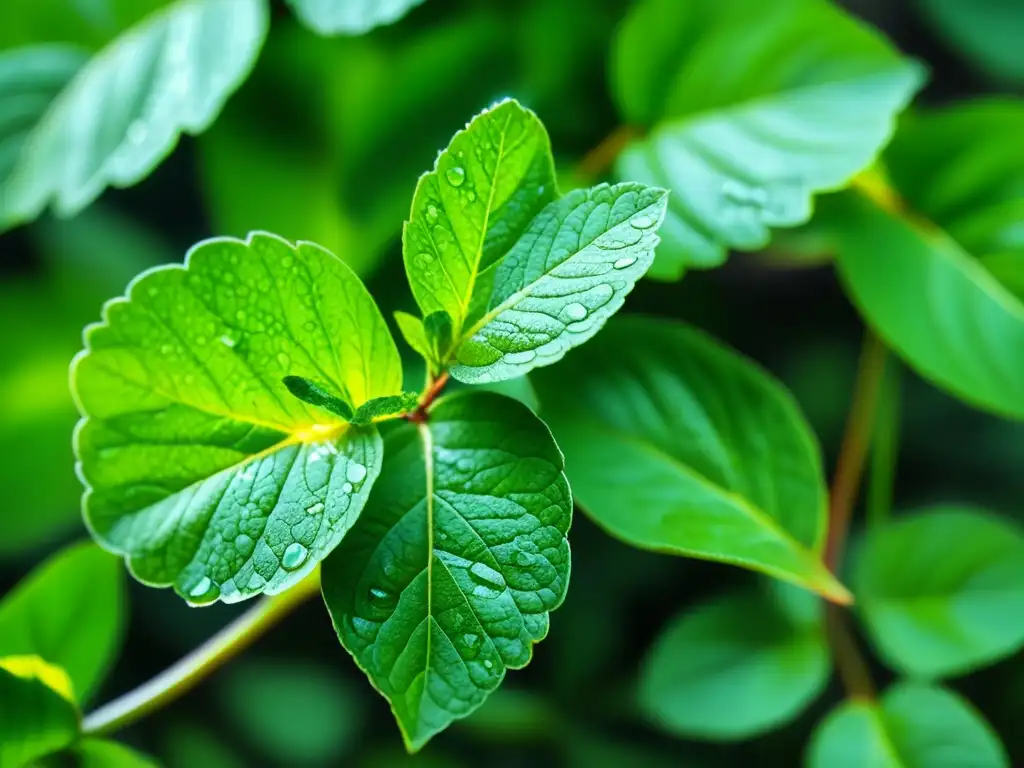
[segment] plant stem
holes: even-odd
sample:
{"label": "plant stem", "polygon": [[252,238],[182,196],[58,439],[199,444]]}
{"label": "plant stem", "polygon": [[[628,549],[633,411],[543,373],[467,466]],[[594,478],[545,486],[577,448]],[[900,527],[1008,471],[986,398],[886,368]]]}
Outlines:
{"label": "plant stem", "polygon": [[87,715],[83,721],[82,730],[85,735],[109,734],[129,725],[185,694],[222,665],[254,642],[293,610],[319,591],[319,568],[311,576],[277,597],[265,598],[198,648],[147,682]]}
{"label": "plant stem", "polygon": [[577,172],[582,179],[590,181],[599,178],[610,168],[624,148],[632,141],[642,135],[642,131],[638,127],[627,125],[620,125],[595,147],[584,156],[577,167]]}
{"label": "plant stem", "polygon": [[830,603],[825,606],[826,630],[829,642],[832,648],[837,670],[847,693],[850,698],[866,700],[874,700],[876,694],[868,666],[860,652],[848,620],[848,615],[844,607]]}
{"label": "plant stem", "polygon": [[882,524],[889,516],[892,505],[895,471],[899,451],[901,371],[898,361],[890,356],[887,362],[882,384],[876,424],[872,440],[866,512],[867,523],[869,531]]}
{"label": "plant stem", "polygon": [[866,331],[854,388],[854,392],[837,463],[831,494],[828,537],[824,563],[835,573],[840,567],[851,516],[862,478],[874,426],[881,380],[884,373],[887,351],[883,343],[872,332]]}

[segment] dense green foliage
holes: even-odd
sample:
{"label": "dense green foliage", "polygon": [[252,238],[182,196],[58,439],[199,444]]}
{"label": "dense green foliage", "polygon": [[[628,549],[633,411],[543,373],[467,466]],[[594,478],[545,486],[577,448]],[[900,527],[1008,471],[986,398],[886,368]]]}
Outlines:
{"label": "dense green foliage", "polygon": [[[1019,430],[984,456],[914,408],[939,392],[967,405],[965,420],[1002,429],[1024,417],[1024,101],[1005,94],[929,107],[929,68],[833,1],[531,0],[512,6],[455,0],[41,0],[0,14],[0,243],[31,244],[37,274],[3,273],[4,367],[0,371],[0,474],[10,503],[0,515],[0,559],[26,550],[18,582],[0,601],[0,768],[72,764],[98,768],[168,765],[332,764],[357,741],[380,693],[414,759],[461,765],[446,749],[459,738],[511,749],[557,746],[560,765],[785,763],[856,768],[1004,767],[1024,761],[1024,744],[991,707],[971,704],[986,666],[1006,665],[1011,713],[1019,712],[1024,631],[1024,531],[993,489],[975,481],[973,501],[947,493],[930,461],[927,490],[905,504],[901,423],[925,422],[924,454],[1019,474]],[[786,286],[825,264],[864,326],[864,352],[852,386],[827,358],[800,378],[731,347],[730,321],[746,309],[728,296],[751,273],[759,293]],[[279,620],[315,593],[334,656],[291,664],[243,662],[210,685],[250,758],[236,758],[215,729],[186,718],[160,748],[147,738],[107,739],[178,696]],[[988,0],[957,11],[939,0],[918,0],[920,16],[1006,89],[1023,80],[1012,38],[1024,25],[1024,7]],[[135,609],[194,646],[249,600],[248,613],[152,683],[93,710],[123,646],[129,584]],[[166,241],[120,209],[160,213],[162,184],[194,205],[173,179],[185,154],[204,220]],[[56,548],[73,526],[72,444],[87,540]],[[782,314],[754,312],[755,339],[784,333]],[[371,752],[365,740],[359,764],[396,765],[395,751]],[[819,319],[786,297],[797,326],[814,329]],[[283,631],[296,660],[307,630]],[[859,487],[870,482],[864,520],[856,516]],[[844,435],[834,415],[853,391]]]}

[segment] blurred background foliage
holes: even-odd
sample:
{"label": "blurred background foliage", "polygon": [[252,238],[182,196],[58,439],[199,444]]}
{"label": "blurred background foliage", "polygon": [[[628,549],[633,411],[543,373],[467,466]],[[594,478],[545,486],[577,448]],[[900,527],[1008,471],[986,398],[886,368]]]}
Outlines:
{"label": "blurred background foliage", "polygon": [[[561,172],[571,181],[578,160],[618,126],[607,80],[610,42],[629,0],[429,0],[398,24],[355,38],[318,39],[300,26],[280,3],[257,67],[206,134],[184,139],[165,163],[131,190],[113,190],[72,220],[45,218],[0,236],[0,477],[5,505],[0,515],[0,593],[6,591],[48,552],[83,535],[70,441],[77,414],[67,388],[67,364],[80,346],[81,330],[135,273],[151,265],[179,260],[191,243],[212,235],[242,235],[255,228],[321,243],[345,259],[366,279],[386,314],[412,304],[402,275],[399,234],[416,179],[465,119],[501,96],[513,95],[539,113],[551,134]],[[121,738],[171,766],[394,766],[414,760],[421,766],[553,764],[730,766],[798,763],[812,727],[838,698],[838,684],[796,721],[762,738],[730,745],[679,741],[646,724],[635,688],[642,658],[675,613],[729,590],[751,588],[754,576],[728,567],[636,551],[614,541],[577,514],[572,533],[573,585],[532,665],[511,677],[476,715],[450,729],[417,758],[406,758],[387,707],[339,645],[323,607],[312,603],[186,698],[124,732]],[[680,284],[641,283],[626,310],[683,318],[707,329],[772,370],[794,391],[832,460],[839,440],[856,362],[860,325],[809,228],[778,236],[770,252],[736,257],[720,270],[690,273]],[[908,510],[934,502],[967,502],[1021,516],[1024,427],[970,409],[901,369],[902,404],[896,506]],[[933,74],[922,101],[938,105],[973,95],[1024,91],[1024,4],[1016,0],[848,0],[843,4],[884,31],[902,50],[925,61]],[[243,610],[221,605],[194,611],[170,593],[132,585],[124,652],[98,700],[122,693],[168,665]],[[1024,764],[1024,732],[1017,726],[1024,699],[1024,656],[1017,655],[952,683],[981,709],[1003,737],[1014,764]],[[0,48],[33,33],[30,3],[10,4],[23,23],[0,25]]]}

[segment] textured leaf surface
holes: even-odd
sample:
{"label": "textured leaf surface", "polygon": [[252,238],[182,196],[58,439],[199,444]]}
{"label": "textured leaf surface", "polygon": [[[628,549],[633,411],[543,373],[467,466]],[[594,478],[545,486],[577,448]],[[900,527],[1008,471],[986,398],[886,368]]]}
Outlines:
{"label": "textured leaf surface", "polygon": [[79,717],[72,699],[70,681],[62,669],[47,664],[35,656],[0,657],[0,768],[21,768],[70,744],[78,735]]}
{"label": "textured leaf surface", "polygon": [[79,68],[71,51],[52,47],[14,50],[0,55],[0,147],[0,230],[34,218],[51,202],[59,215],[71,215],[90,203],[107,185],[126,186],[141,180],[172,149],[180,133],[199,133],[211,123],[227,98],[250,71],[267,32],[267,5],[261,0],[177,0],[126,29]]}
{"label": "textured leaf surface", "polygon": [[853,700],[840,705],[819,724],[811,740],[807,763],[810,768],[984,768],[1005,768],[1009,762],[994,732],[973,708],[957,695],[941,688],[915,684],[902,683],[888,689],[878,704]]}
{"label": "textured leaf surface", "polygon": [[193,602],[236,601],[261,592],[274,594],[301,580],[338,542],[357,517],[381,464],[381,440],[374,427],[350,428],[342,419],[292,397],[281,380],[289,374],[322,380],[356,407],[371,399],[401,393],[401,360],[381,314],[358,278],[336,257],[311,243],[294,246],[269,234],[255,234],[246,242],[224,238],[200,243],[188,255],[185,266],[153,269],[131,284],[127,298],[107,303],[103,322],[86,330],[86,348],[73,365],[73,384],[84,418],[76,433],[76,449],[87,490],[84,502],[86,521],[103,545],[126,556],[131,571],[144,582],[173,587]]}
{"label": "textured leaf surface", "polygon": [[532,646],[548,633],[549,612],[562,604],[569,578],[569,546],[566,538],[573,506],[561,455],[546,427],[522,403],[490,393],[468,392],[442,399],[432,409],[426,426],[399,425],[386,436],[386,463],[367,510],[331,558],[324,562],[322,581],[325,599],[342,643],[390,703],[408,746],[416,750],[453,721],[473,712],[501,682],[507,669],[523,667],[530,661]]}
{"label": "textured leaf surface", "polygon": [[849,596],[824,567],[818,557],[825,528],[825,489],[819,448],[791,396],[779,384],[749,362],[694,329],[681,324],[633,317],[612,320],[598,341],[576,351],[559,366],[531,373],[545,415],[567,457],[567,467],[579,505],[603,528],[634,546],[738,564],[805,586],[839,601]]}
{"label": "textured leaf surface", "polygon": [[497,267],[486,312],[465,335],[469,337],[458,349],[452,375],[465,382],[476,383],[513,379],[538,366],[551,364],[562,358],[568,350],[591,339],[622,305],[627,294],[650,267],[658,241],[657,230],[666,214],[667,192],[631,182],[613,186],[601,185],[588,190],[576,190],[543,209]]}
{"label": "textured leaf surface", "polygon": [[974,405],[1010,418],[1024,419],[1024,305],[975,259],[943,232],[928,224],[919,224],[878,208],[873,202],[845,195],[828,205],[838,249],[837,264],[848,294],[872,327],[910,366],[934,383]]}
{"label": "textured leaf surface", "polygon": [[557,196],[550,142],[540,119],[514,101],[505,101],[481,113],[453,138],[447,149],[438,156],[434,169],[421,178],[414,197],[411,216],[403,231],[403,254],[410,285],[425,318],[442,309],[450,315],[458,339],[474,312],[478,317],[491,294],[493,271],[487,271],[512,247],[536,215]]}
{"label": "textured leaf surface", "polygon": [[376,27],[394,23],[416,6],[421,4],[425,0],[288,0],[297,15],[307,26],[322,35],[353,34],[362,34]]}
{"label": "textured leaf surface", "polygon": [[1015,525],[970,508],[940,508],[892,522],[869,536],[858,559],[854,579],[860,610],[882,659],[902,673],[927,678],[959,674],[1013,653],[1024,643],[1024,535]]}
{"label": "textured leaf surface", "polygon": [[670,188],[673,192],[652,277],[677,280],[686,267],[708,267],[723,263],[728,249],[755,250],[768,244],[771,228],[797,226],[810,218],[814,193],[842,187],[860,170],[868,166],[891,135],[893,117],[907,104],[923,79],[919,67],[902,58],[876,34],[824,0],[785,0],[766,5],[758,0],[735,0],[681,5],[674,0],[646,0],[637,6],[620,31],[613,69],[614,88],[622,111],[629,123],[652,128],[649,135],[626,148],[617,161],[618,177]]}
{"label": "textured leaf surface", "polygon": [[641,674],[641,704],[649,716],[663,729],[678,736],[724,740],[749,738],[795,718],[826,687],[831,667],[818,601],[805,591],[782,595],[778,590],[772,595],[751,591],[730,594],[679,615],[664,629],[648,655]]}
{"label": "textured leaf surface", "polygon": [[116,656],[122,640],[125,599],[122,571],[118,560],[91,544],[80,544],[69,548],[51,558],[32,573],[0,602],[0,656],[35,655],[65,670],[70,679],[77,700],[84,703],[98,687]]}

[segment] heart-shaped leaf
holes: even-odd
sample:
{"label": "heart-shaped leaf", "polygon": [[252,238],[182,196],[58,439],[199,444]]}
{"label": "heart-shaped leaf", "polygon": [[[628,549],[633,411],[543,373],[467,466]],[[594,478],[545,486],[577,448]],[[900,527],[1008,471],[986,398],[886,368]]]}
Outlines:
{"label": "heart-shaped leaf", "polygon": [[620,30],[612,76],[621,111],[631,124],[650,129],[650,135],[627,146],[617,161],[618,177],[669,188],[673,192],[652,277],[677,280],[686,268],[721,265],[729,249],[754,250],[768,245],[771,228],[796,226],[810,219],[813,194],[844,186],[858,171],[870,165],[893,131],[893,118],[908,102],[922,81],[921,68],[899,56],[882,38],[826,0],[786,0],[766,4],[758,0],[736,0],[682,5],[676,0],[646,0],[637,5]]}
{"label": "heart-shaped leaf", "polygon": [[35,655],[65,670],[71,681],[77,700],[84,703],[98,687],[115,658],[121,643],[124,619],[124,577],[118,560],[90,543],[75,545],[56,555],[35,570],[0,602],[0,656]]}
{"label": "heart-shaped leaf", "polygon": [[601,185],[588,190],[576,190],[543,209],[497,267],[485,313],[464,335],[466,339],[458,349],[452,375],[463,382],[480,383],[514,379],[536,367],[557,362],[570,349],[591,339],[622,305],[627,294],[652,265],[658,240],[657,230],[665,216],[668,194],[662,190],[630,182],[613,186]]}
{"label": "heart-shaped leaf", "polygon": [[71,690],[71,683],[66,673],[58,667],[49,665],[35,656],[0,657],[0,768],[22,768],[71,744],[79,733],[79,717]]}
{"label": "heart-shaped leaf", "polygon": [[960,674],[1015,652],[1024,642],[1024,535],[1016,526],[975,509],[939,508],[898,520],[870,533],[856,562],[854,579],[859,608],[882,659],[901,672],[918,677],[931,678]]}
{"label": "heart-shaped leaf", "polygon": [[1009,762],[999,740],[991,728],[969,704],[954,693],[938,687],[901,683],[889,689],[879,702],[850,700],[836,708],[818,726],[810,741],[807,768],[939,768],[1008,768]]}
{"label": "heart-shaped leaf", "polygon": [[568,471],[579,505],[603,528],[634,546],[742,565],[809,588],[837,601],[849,602],[849,595],[824,566],[819,555],[826,526],[826,495],[819,447],[792,397],[763,371],[693,328],[675,323],[632,317],[613,320],[596,343],[582,347],[557,367],[538,370],[530,377],[567,460]]}
{"label": "heart-shaped leaf", "polygon": [[148,584],[171,585],[193,603],[232,602],[260,593],[275,594],[300,581],[339,542],[358,515],[380,468],[382,445],[375,427],[352,427],[342,418],[292,397],[282,380],[289,374],[322,381],[356,408],[369,400],[401,393],[401,368],[397,350],[382,316],[364,286],[344,263],[320,247],[305,242],[295,246],[268,234],[254,234],[246,241],[219,239],[202,242],[189,253],[185,267],[164,267],[145,273],[131,284],[127,298],[107,303],[103,322],[86,330],[86,350],[73,363],[73,384],[83,416],[74,440],[82,478],[87,484],[83,511],[92,532],[104,546],[125,556],[134,575]]}
{"label": "heart-shaped leaf", "polygon": [[308,26],[319,34],[328,36],[341,34],[356,35],[365,33],[376,27],[394,23],[416,6],[421,4],[425,0],[288,0],[298,17]]}
{"label": "heart-shaped leaf", "polygon": [[52,46],[17,48],[0,53],[0,149],[0,231],[36,217],[51,201],[57,214],[69,216],[91,203],[107,185],[126,186],[141,180],[172,150],[180,133],[199,134],[213,121],[225,101],[250,71],[268,30],[268,10],[264,0],[177,0],[147,15],[115,37],[85,62],[77,49]]}
{"label": "heart-shaped leaf", "polygon": [[821,693],[827,683],[831,667],[819,601],[810,594],[779,585],[772,594],[750,590],[727,595],[677,616],[661,634],[646,658],[641,678],[640,703],[653,721],[666,731],[679,736],[720,740],[747,739],[793,719]]}
{"label": "heart-shaped leaf", "polygon": [[507,669],[524,667],[530,660],[533,645],[548,634],[549,612],[561,605],[569,579],[569,548],[566,536],[571,521],[572,503],[560,453],[545,425],[521,403],[492,393],[466,392],[441,400],[432,407],[425,424],[399,426],[387,434],[385,465],[367,509],[334,554],[323,563],[323,595],[342,643],[389,701],[409,749],[417,750],[454,720],[472,713],[501,682]]}

